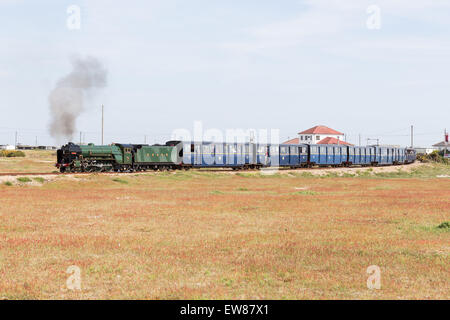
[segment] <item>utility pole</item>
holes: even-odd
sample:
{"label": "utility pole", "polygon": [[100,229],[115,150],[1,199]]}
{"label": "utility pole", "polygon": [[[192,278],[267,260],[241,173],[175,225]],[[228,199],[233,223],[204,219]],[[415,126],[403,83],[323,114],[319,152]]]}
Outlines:
{"label": "utility pole", "polygon": [[411,148],[413,148],[413,125],[411,125]]}
{"label": "utility pole", "polygon": [[444,133],[444,140],[445,144],[444,157],[448,158],[447,157],[448,151],[449,137],[447,132],[445,128]]}
{"label": "utility pole", "polygon": [[80,140],[80,146],[82,143],[82,131],[80,131],[80,137],[79,142]]}
{"label": "utility pole", "polygon": [[102,103],[102,134],[101,132],[102,136],[101,143],[103,146],[104,142],[104,106]]}
{"label": "utility pole", "polygon": [[361,146],[361,134],[359,134],[359,146]]}
{"label": "utility pole", "polygon": [[15,135],[15,149],[17,149],[18,137],[18,133],[16,130]]}
{"label": "utility pole", "polygon": [[148,136],[144,135],[144,144],[148,143],[145,141],[147,141],[147,137]]}
{"label": "utility pole", "polygon": [[37,136],[35,138],[35,143],[36,149],[38,145]]}

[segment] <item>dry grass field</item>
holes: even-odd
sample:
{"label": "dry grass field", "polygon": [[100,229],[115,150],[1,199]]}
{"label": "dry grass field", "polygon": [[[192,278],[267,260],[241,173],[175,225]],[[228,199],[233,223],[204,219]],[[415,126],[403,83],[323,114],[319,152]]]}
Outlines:
{"label": "dry grass field", "polygon": [[5,172],[10,173],[19,172],[17,173],[34,172],[38,172],[40,173],[57,171],[57,168],[53,167],[56,161],[56,151],[38,150],[27,150],[23,152],[26,154],[26,157],[20,158],[14,158],[0,157],[0,174]]}
{"label": "dry grass field", "polygon": [[[197,171],[111,175],[77,175],[30,177],[24,179],[7,176],[0,185],[0,299],[118,299],[264,299],[450,299],[450,228],[443,223],[450,220],[450,168],[446,166],[417,166],[409,171],[399,170],[386,172],[356,171],[339,176],[332,170],[319,177],[305,171],[290,171],[269,175],[258,173],[201,172]],[[42,157],[0,160],[0,172],[20,171],[19,164],[28,160],[40,167],[27,169],[40,173],[46,163],[48,172],[54,171],[47,155]],[[381,289],[368,289],[366,268],[375,264],[381,268]],[[68,267],[74,265],[81,269],[81,290],[67,290]]]}

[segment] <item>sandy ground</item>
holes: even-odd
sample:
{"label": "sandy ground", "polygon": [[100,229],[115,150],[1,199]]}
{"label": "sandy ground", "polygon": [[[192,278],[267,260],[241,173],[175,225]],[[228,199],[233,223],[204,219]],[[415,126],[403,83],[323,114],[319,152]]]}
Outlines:
{"label": "sandy ground", "polygon": [[353,174],[360,172],[371,171],[375,173],[382,172],[396,172],[400,170],[407,172],[422,166],[426,166],[428,164],[417,162],[411,164],[405,165],[384,166],[376,167],[352,167],[348,168],[344,167],[340,168],[314,168],[310,169],[288,170],[279,170],[279,172],[293,172],[302,171],[309,172],[314,175],[320,176],[325,175],[331,172],[341,174],[346,174],[344,173]]}
{"label": "sandy ground", "polygon": [[[212,170],[208,169],[201,169],[200,172],[206,172],[210,171],[214,172],[231,174],[246,173],[258,173],[270,175],[276,173],[282,174],[299,173],[306,172],[316,176],[320,176],[332,173],[337,173],[338,175],[349,174],[354,174],[362,172],[369,171],[372,173],[385,172],[396,172],[400,170],[405,172],[409,172],[414,169],[428,165],[420,162],[416,162],[408,165],[401,165],[377,167],[362,167],[340,168],[319,168],[305,169],[307,168],[299,169],[276,169],[268,168],[257,171],[256,170],[250,171],[235,171],[223,169],[216,169]],[[39,175],[41,174],[32,175],[28,174],[23,176],[31,179],[38,177],[42,178],[46,181],[51,181],[58,179],[72,178],[81,174],[76,174],[52,175]],[[6,175],[4,176],[0,176],[0,184],[8,181],[15,184],[22,184],[16,179],[22,176],[20,175],[12,175],[10,176]],[[146,171],[148,172],[136,173],[128,173],[108,174],[114,176],[119,175],[123,176],[141,174],[157,174],[160,172]],[[28,182],[29,185],[42,185],[38,182],[32,181],[34,182]],[[438,176],[441,178],[448,178],[448,176]],[[176,174],[176,171],[172,172]]]}

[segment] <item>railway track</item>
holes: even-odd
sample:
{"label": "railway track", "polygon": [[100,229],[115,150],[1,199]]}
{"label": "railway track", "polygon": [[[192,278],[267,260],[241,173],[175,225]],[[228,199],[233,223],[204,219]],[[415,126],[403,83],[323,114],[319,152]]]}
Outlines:
{"label": "railway track", "polygon": [[[211,168],[191,168],[190,170],[201,172],[254,172],[258,171],[261,172],[273,170],[286,171],[293,170],[298,171],[296,170],[307,171],[312,169],[315,170],[331,170],[347,168],[349,169],[352,168],[374,168],[372,167],[362,167],[358,166],[342,167],[321,167],[317,167],[307,168],[279,168],[272,168],[270,167],[257,170],[258,169],[240,170],[234,170],[230,168],[223,168],[219,169]],[[157,172],[163,172],[161,171],[153,171],[149,170],[147,171],[125,172],[73,172],[69,173],[51,172],[14,172],[8,173],[4,172],[0,172],[0,176],[34,176],[57,175],[79,175],[102,174],[108,174],[112,175],[116,174],[133,174]],[[377,166],[378,167],[397,167],[406,166],[409,164],[398,164],[400,165]],[[182,170],[171,170],[166,172],[173,172],[180,171]]]}

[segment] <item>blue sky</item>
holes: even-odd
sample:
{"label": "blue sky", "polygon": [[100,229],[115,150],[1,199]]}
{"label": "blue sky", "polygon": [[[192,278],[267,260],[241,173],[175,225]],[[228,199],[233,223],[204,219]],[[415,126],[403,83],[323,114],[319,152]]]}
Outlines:
{"label": "blue sky", "polygon": [[[409,128],[412,123],[416,130],[415,145],[427,146],[442,140],[444,128],[449,129],[450,71],[450,2],[422,0],[346,0],[263,1],[251,0],[130,1],[113,3],[105,0],[41,1],[0,0],[0,144],[13,143],[16,129],[21,143],[34,144],[36,135],[41,144],[56,143],[48,134],[49,112],[48,95],[58,79],[71,71],[70,59],[72,55],[91,55],[101,60],[108,70],[108,86],[89,104],[85,113],[77,121],[77,130],[85,132],[86,141],[99,142],[100,104],[104,102],[106,110],[106,142],[142,142],[147,134],[147,142],[161,142],[169,138],[172,131],[178,128],[192,129],[194,121],[201,120],[205,128],[279,128],[281,139],[295,136],[298,131],[320,124],[345,132],[350,142],[358,143],[358,134],[365,138],[379,138],[382,143],[409,145]],[[66,27],[67,9],[71,4],[81,7],[81,30],[70,30]],[[368,5],[377,5],[381,10],[381,29],[372,31],[366,27]]]}

